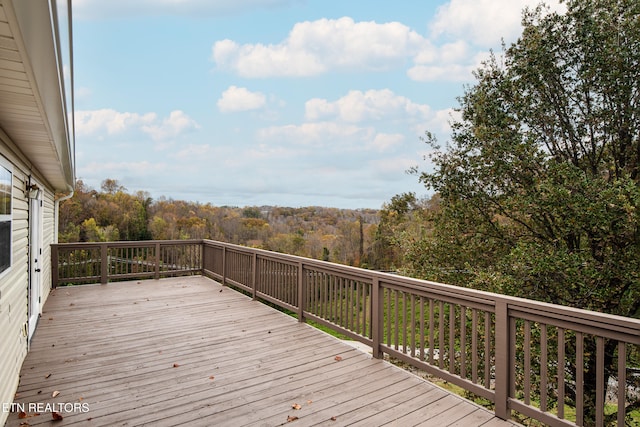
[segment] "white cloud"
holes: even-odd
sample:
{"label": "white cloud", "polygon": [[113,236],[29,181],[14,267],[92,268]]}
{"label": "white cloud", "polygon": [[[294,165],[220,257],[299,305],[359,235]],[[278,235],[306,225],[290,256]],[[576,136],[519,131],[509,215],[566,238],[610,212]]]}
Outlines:
{"label": "white cloud", "polygon": [[105,132],[110,135],[120,133],[135,127],[138,127],[155,121],[157,117],[154,112],[141,115],[137,113],[119,112],[112,109],[99,109],[101,110],[79,111],[75,111],[75,118],[76,132],[80,135],[86,135]]}
{"label": "white cloud", "polygon": [[452,108],[441,110],[436,112],[434,116],[429,125],[429,128],[443,133],[448,133],[452,130],[450,124],[453,122],[458,122],[462,120],[462,115],[460,111]]}
{"label": "white cloud", "polygon": [[441,142],[447,140],[452,131],[451,127],[451,123],[462,120],[461,113],[452,108],[445,109],[434,111],[427,120],[420,122],[416,122],[411,128],[416,136],[417,137],[423,137],[425,132],[428,131],[438,138]]}
{"label": "white cloud", "polygon": [[376,149],[381,152],[387,151],[394,147],[398,146],[402,144],[405,138],[405,134],[387,134],[381,133],[376,135],[371,145]]}
{"label": "white cloud", "polygon": [[456,62],[436,61],[430,64],[418,63],[412,67],[407,72],[407,76],[413,80],[422,82],[433,81],[458,81],[463,82],[472,80],[472,72],[481,67],[482,63],[486,61],[490,58],[490,52],[480,52],[467,59],[460,59]]}
{"label": "white cloud", "polygon": [[240,88],[235,86],[231,86],[223,92],[221,98],[218,100],[217,105],[220,111],[224,113],[229,112],[236,112],[254,110],[263,108],[266,103],[266,99],[265,95],[259,92],[252,92],[245,88]]}
{"label": "white cloud", "polygon": [[191,130],[199,128],[198,124],[181,110],[172,111],[168,117],[160,121],[155,113],[148,113],[142,114],[127,112],[119,112],[112,109],[76,111],[75,116],[76,133],[80,136],[108,134],[112,135],[137,130],[149,134],[155,141],[174,137]]}
{"label": "white cloud", "polygon": [[[212,47],[212,58],[219,69],[230,71],[246,78],[287,77],[313,76],[336,71],[385,71],[402,67],[411,60],[414,65],[407,70],[407,76],[414,81],[472,81],[472,73],[489,54],[487,48],[499,49],[502,35],[508,39],[517,35],[520,30],[521,9],[531,0],[521,0],[506,7],[477,7],[475,0],[452,0],[440,8],[431,25],[433,39],[445,34],[452,40],[437,44],[401,23],[356,22],[350,17],[301,22],[294,25],[287,38],[277,44],[241,44],[229,39],[217,41]],[[326,106],[320,102],[314,106],[317,111]],[[477,4],[484,5],[494,0],[480,0]],[[498,19],[497,23],[490,19]]]}
{"label": "white cloud", "polygon": [[[435,17],[430,26],[433,37],[445,36],[457,39],[461,38],[479,46],[487,48],[499,48],[502,37],[508,42],[514,41],[521,32],[521,24],[522,10],[526,7],[534,7],[539,4],[539,0],[450,0],[449,2],[439,7]],[[555,10],[560,11],[565,10],[565,5],[560,6],[558,0],[550,0],[546,2]]]}
{"label": "white cloud", "polygon": [[142,176],[165,171],[167,167],[166,163],[153,161],[153,162],[144,160],[135,162],[106,162],[96,161],[87,163],[83,166],[78,168],[78,175],[88,177],[114,177],[128,175]]}
{"label": "white cloud", "polygon": [[[536,7],[540,0],[452,0],[439,7],[435,17],[430,24],[432,42],[436,44],[437,39],[442,38],[445,42],[437,45],[435,49],[425,50],[414,57],[414,65],[407,70],[407,76],[414,81],[458,81],[463,82],[472,80],[472,72],[480,67],[490,56],[489,50],[500,51],[503,38],[507,44],[515,41],[522,31],[521,24],[522,12],[525,7]],[[549,0],[551,10],[562,12],[566,8],[555,0]]]}
{"label": "white cloud", "polygon": [[199,128],[198,124],[186,114],[182,111],[178,110],[174,110],[170,114],[168,118],[163,119],[161,123],[154,122],[154,123],[148,125],[142,126],[142,131],[148,134],[156,141],[164,140],[177,137],[182,134]]}
{"label": "white cloud", "polygon": [[399,157],[393,158],[378,159],[370,161],[369,165],[371,169],[377,176],[386,180],[395,180],[402,179],[406,171],[416,164],[416,159],[407,157]]}
{"label": "white cloud", "polygon": [[346,95],[334,102],[330,102],[325,99],[314,98],[308,101],[305,106],[307,120],[316,120],[328,117],[336,117],[346,122],[360,122],[370,120],[390,119],[400,117],[414,117],[425,118],[429,115],[430,109],[428,105],[414,103],[408,98],[394,94],[394,92],[388,89],[381,90],[369,90],[365,92],[353,90]]}
{"label": "white cloud", "polygon": [[363,127],[335,122],[315,122],[298,125],[275,126],[262,129],[258,131],[258,140],[263,141],[249,151],[250,157],[259,158],[273,157],[276,155],[280,157],[307,156],[311,155],[317,160],[319,156],[328,156],[327,160],[332,163],[339,162],[348,159],[342,155],[359,155],[354,153],[388,152],[396,149],[403,144],[406,138],[406,134],[377,132],[373,127]]}
{"label": "white cloud", "polygon": [[348,125],[332,122],[316,122],[297,125],[273,126],[258,130],[258,138],[262,140],[269,140],[282,142],[286,142],[298,145],[309,145],[313,144],[316,148],[325,146],[332,143],[350,141],[348,142],[362,141],[372,137],[373,133],[372,129],[364,128],[352,125]]}
{"label": "white cloud", "polygon": [[379,24],[375,22],[355,22],[350,16],[337,19],[323,19],[296,23],[285,40],[279,44],[250,44],[240,45],[229,39],[216,42],[212,49],[212,57],[219,68],[231,70],[244,77],[254,78],[278,76],[309,76],[321,74],[331,69],[352,70],[385,70],[402,65],[407,57],[425,54],[431,47],[428,41],[410,28],[398,22]]}
{"label": "white cloud", "polygon": [[175,154],[177,158],[186,159],[201,159],[211,152],[211,146],[208,144],[198,145],[194,144],[190,144],[180,150]]}

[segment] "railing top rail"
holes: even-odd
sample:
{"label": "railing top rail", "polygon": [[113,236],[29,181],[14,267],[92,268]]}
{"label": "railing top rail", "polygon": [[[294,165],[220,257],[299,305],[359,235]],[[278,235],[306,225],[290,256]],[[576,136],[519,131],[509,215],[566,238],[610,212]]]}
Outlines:
{"label": "railing top rail", "polygon": [[192,239],[190,240],[152,240],[132,241],[98,242],[83,242],[61,243],[57,243],[51,244],[51,247],[69,248],[73,249],[76,248],[85,248],[105,246],[114,247],[151,247],[157,244],[164,245],[174,245],[197,244],[202,244],[203,240],[199,239]]}

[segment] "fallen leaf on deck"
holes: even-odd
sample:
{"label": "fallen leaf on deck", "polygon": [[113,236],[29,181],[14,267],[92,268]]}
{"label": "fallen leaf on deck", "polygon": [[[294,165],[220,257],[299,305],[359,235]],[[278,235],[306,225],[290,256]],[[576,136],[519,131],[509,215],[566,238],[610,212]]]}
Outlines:
{"label": "fallen leaf on deck", "polygon": [[342,357],[340,356],[335,356],[334,360],[335,359],[337,361],[342,361]]}
{"label": "fallen leaf on deck", "polygon": [[[35,417],[40,415],[40,413],[27,414],[27,413],[22,411],[22,412],[19,413],[18,416],[19,419],[23,419]],[[29,423],[25,422],[23,423],[27,424]]]}
{"label": "fallen leaf on deck", "polygon": [[52,397],[53,398],[57,397],[60,393],[60,391],[56,390],[54,392],[53,390]]}
{"label": "fallen leaf on deck", "polygon": [[19,426],[22,427],[30,427],[31,425],[27,422],[21,422]]}
{"label": "fallen leaf on deck", "polygon": [[173,368],[176,368],[180,366],[178,363],[174,363],[173,366]]}
{"label": "fallen leaf on deck", "polygon": [[75,304],[73,303],[68,304],[71,306],[75,306]]}
{"label": "fallen leaf on deck", "polygon": [[334,416],[329,419],[332,421],[336,421],[337,419],[338,418]]}
{"label": "fallen leaf on deck", "polygon": [[296,403],[295,402],[292,406],[293,409],[295,410],[299,410],[301,409],[301,405],[300,405]]}
{"label": "fallen leaf on deck", "polygon": [[210,376],[209,378],[210,380],[214,380],[215,377],[214,376]]}
{"label": "fallen leaf on deck", "polygon": [[313,403],[312,400],[307,400],[307,404],[312,404]]}
{"label": "fallen leaf on deck", "polygon": [[288,416],[287,418],[287,422],[291,422],[295,421],[299,419],[297,416]]}
{"label": "fallen leaf on deck", "polygon": [[57,412],[52,412],[52,417],[53,421],[61,421],[63,420],[63,416]]}
{"label": "fallen leaf on deck", "polygon": [[45,379],[48,379],[50,376],[51,378],[51,375],[53,374],[49,373],[45,376]]}

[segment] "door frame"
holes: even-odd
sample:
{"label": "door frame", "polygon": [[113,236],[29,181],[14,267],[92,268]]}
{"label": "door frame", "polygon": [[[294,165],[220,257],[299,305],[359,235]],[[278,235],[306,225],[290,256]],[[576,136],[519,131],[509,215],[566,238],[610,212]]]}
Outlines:
{"label": "door frame", "polygon": [[29,187],[28,193],[29,201],[29,275],[28,298],[28,342],[30,343],[36,328],[42,309],[42,277],[43,235],[43,192],[37,182],[31,181]]}

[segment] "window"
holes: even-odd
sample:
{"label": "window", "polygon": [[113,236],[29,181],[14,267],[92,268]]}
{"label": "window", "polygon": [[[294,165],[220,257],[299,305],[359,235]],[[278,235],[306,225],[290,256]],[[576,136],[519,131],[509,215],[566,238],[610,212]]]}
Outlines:
{"label": "window", "polygon": [[11,239],[12,219],[12,171],[6,167],[4,162],[0,158],[0,274],[8,269],[11,264],[12,243]]}

